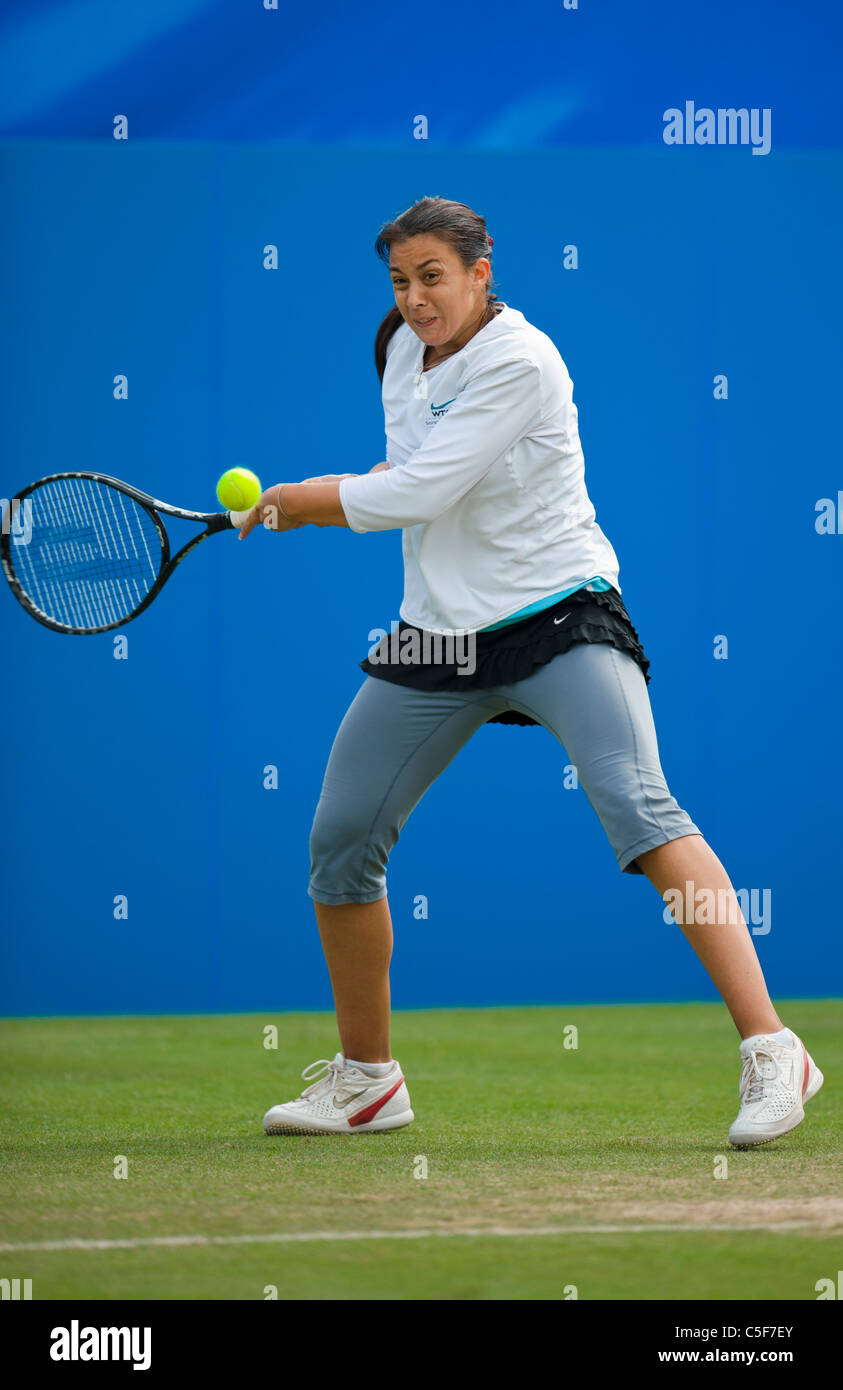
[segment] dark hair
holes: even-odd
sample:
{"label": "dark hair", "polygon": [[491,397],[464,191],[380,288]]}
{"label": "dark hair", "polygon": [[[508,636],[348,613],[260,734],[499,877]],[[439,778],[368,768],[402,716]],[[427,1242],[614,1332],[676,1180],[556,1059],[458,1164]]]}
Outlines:
{"label": "dark hair", "polygon": [[[382,227],[375,243],[376,254],[388,267],[390,248],[395,244],[417,235],[428,233],[437,235],[454,250],[465,267],[469,268],[481,257],[491,258],[492,241],[487,234],[485,219],[466,205],[436,196],[422,198]],[[397,305],[393,305],[379,326],[375,341],[375,365],[381,382],[385,371],[387,345],[395,331],[405,321]],[[491,273],[487,282],[487,303],[491,304],[497,297],[490,289],[493,279]]]}

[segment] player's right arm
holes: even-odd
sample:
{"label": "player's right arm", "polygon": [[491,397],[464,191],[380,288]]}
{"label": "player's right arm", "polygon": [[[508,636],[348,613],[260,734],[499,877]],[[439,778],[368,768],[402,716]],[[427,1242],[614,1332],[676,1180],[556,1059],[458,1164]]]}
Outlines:
{"label": "player's right arm", "polygon": [[[313,516],[306,515],[300,519],[288,516],[280,507],[279,491],[283,484],[266,489],[249,513],[240,530],[240,539],[246,538],[256,525],[263,524],[267,529],[284,531],[301,527],[311,521],[317,525],[329,525],[348,526],[344,513],[339,503],[339,482],[346,478],[362,476],[349,473],[340,475],[326,475],[307,479],[298,484],[286,485],[297,488],[307,486],[318,490],[311,495],[318,505]],[[375,473],[390,469],[389,461],[381,461],[368,472]]]}

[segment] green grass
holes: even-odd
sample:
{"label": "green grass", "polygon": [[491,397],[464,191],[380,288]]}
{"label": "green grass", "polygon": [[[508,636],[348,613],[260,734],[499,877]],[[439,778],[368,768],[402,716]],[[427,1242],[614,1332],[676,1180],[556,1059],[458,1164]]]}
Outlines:
{"label": "green grass", "polygon": [[[746,1153],[729,1149],[726,1131],[737,1110],[738,1042],[723,1007],[710,1005],[482,1009],[395,1013],[392,1046],[406,1073],[417,1121],[392,1135],[266,1138],[259,1124],[265,1108],[302,1090],[301,1068],[338,1048],[332,1015],[3,1020],[2,1241],[8,1243],[197,1235],[212,1237],[275,1233],[577,1228],[558,1235],[488,1235],[92,1250],[0,1251],[0,1276],[32,1278],[34,1298],[261,1299],[270,1284],[282,1299],[559,1299],[574,1284],[581,1299],[815,1299],[814,1283],[841,1267],[840,1102],[836,1079],[843,1064],[842,1005],[834,1000],[780,1005],[785,1020],[800,1032],[828,1079],[800,1128],[780,1141]],[[787,1233],[745,1229],[773,1222],[808,1223]],[[278,1025],[278,1051],[264,1049],[264,1026]],[[112,1177],[117,1154],[129,1160],[127,1180]],[[577,1049],[564,1048],[564,1028],[579,1029]],[[719,1154],[728,1157],[728,1178],[713,1176]],[[427,1158],[428,1178],[413,1177],[419,1155]],[[626,1228],[661,1224],[678,1229],[638,1233]],[[625,1228],[615,1235],[590,1229],[606,1223]]]}

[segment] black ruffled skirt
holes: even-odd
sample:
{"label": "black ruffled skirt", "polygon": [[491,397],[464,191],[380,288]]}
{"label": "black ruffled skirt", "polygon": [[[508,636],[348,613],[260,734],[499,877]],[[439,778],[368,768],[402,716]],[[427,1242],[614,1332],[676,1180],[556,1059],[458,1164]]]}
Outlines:
{"label": "black ruffled skirt", "polygon": [[[491,632],[474,633],[474,671],[463,675],[457,660],[429,659],[432,652],[443,655],[442,639],[434,636],[401,621],[396,632],[386,636],[359,665],[367,675],[428,691],[459,691],[513,684],[529,676],[533,670],[577,643],[608,643],[634,657],[649,684],[649,663],[619,593],[613,588],[599,593],[584,588],[538,613]],[[537,722],[514,709],[492,717],[486,722],[529,725]],[[410,651],[422,654],[420,659],[405,659]],[[416,640],[404,635],[416,633]]]}

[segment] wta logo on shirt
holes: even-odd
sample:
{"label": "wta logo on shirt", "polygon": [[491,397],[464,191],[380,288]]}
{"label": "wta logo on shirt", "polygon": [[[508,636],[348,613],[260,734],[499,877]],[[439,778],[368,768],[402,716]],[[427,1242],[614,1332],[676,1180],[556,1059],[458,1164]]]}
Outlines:
{"label": "wta logo on shirt", "polygon": [[425,425],[430,426],[445,415],[450,405],[454,403],[456,397],[437,403],[430,401],[427,413],[425,419]]}

